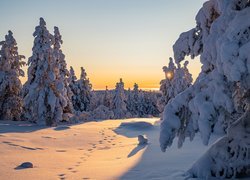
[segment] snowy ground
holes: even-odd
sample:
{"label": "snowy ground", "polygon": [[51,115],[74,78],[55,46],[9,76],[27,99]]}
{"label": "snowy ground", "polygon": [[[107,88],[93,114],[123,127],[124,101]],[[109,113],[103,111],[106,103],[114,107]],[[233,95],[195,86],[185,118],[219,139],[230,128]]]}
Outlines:
{"label": "snowy ground", "polygon": [[[200,138],[196,137],[192,143],[186,142],[182,149],[177,149],[176,143],[163,154],[160,150],[158,139],[159,135],[159,128],[158,119],[154,118],[150,119],[109,120],[99,122],[92,122],[71,126],[60,126],[56,128],[49,128],[33,125],[23,122],[0,121],[0,152],[1,156],[0,167],[0,179],[97,179],[106,180],[115,179],[185,179],[184,173],[201,155],[208,147],[202,145]],[[144,134],[149,140],[149,144],[145,146],[137,146],[137,135]],[[20,169],[16,167],[26,161],[32,162],[35,167],[31,169]],[[124,122],[133,122],[135,121],[142,121],[151,123],[152,125],[145,123],[138,123],[119,125]]]}

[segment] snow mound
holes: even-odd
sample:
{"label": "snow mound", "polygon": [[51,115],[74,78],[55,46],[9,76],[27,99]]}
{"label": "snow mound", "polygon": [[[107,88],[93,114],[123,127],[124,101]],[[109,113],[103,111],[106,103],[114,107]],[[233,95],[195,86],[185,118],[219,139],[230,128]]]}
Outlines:
{"label": "snow mound", "polygon": [[142,135],[138,135],[138,143],[139,141],[138,145],[144,145],[148,144],[148,139],[146,138]]}
{"label": "snow mound", "polygon": [[149,130],[153,129],[154,126],[150,123],[148,122],[140,121],[138,122],[125,122],[121,123],[119,127],[117,128],[120,128],[132,130],[138,130],[136,131],[145,130]]}

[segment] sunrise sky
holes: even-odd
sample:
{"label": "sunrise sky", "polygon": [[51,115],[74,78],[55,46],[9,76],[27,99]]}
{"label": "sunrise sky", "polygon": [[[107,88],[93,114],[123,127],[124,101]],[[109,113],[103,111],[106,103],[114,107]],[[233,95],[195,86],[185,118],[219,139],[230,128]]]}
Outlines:
{"label": "sunrise sky", "polygon": [[[41,0],[0,0],[0,41],[4,40],[4,36],[11,29],[18,44],[19,54],[26,55],[26,61],[31,56],[34,37],[33,39],[32,33],[39,22],[39,17],[43,17],[47,23],[47,27],[52,34],[53,32],[53,26],[58,26],[61,32],[64,43],[62,48],[65,55],[68,66],[73,66],[78,76],[80,72],[80,67],[83,66],[86,70],[94,89],[104,89],[106,85],[110,88],[114,87],[119,78],[123,78],[126,88],[132,87],[135,82],[139,84],[140,88],[147,89],[159,88],[159,81],[164,78],[162,67],[168,63],[168,58],[173,55],[172,50],[172,45],[178,37],[180,33],[188,30],[195,25],[194,17],[205,0],[185,0],[181,1],[165,0]],[[190,61],[189,68],[195,79],[200,71],[200,64],[198,59]]]}

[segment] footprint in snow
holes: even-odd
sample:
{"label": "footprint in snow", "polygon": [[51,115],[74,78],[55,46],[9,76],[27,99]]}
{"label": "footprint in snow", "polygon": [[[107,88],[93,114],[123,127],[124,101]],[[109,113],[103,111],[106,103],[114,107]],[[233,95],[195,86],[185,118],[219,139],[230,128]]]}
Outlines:
{"label": "footprint in snow", "polygon": [[57,139],[49,136],[48,136],[41,136],[42,138],[51,139]]}
{"label": "footprint in snow", "polygon": [[65,150],[56,150],[56,152],[68,152]]}

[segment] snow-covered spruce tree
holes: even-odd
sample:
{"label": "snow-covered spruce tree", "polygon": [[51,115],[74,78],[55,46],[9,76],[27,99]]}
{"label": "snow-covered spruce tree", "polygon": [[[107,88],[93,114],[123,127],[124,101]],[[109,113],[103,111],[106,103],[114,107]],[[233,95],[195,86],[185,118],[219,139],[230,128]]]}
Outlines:
{"label": "snow-covered spruce tree", "polygon": [[83,110],[85,111],[89,109],[89,105],[91,104],[91,93],[92,85],[90,83],[89,78],[87,78],[87,74],[84,68],[82,66],[81,68],[81,73],[80,78],[78,82],[80,88],[80,92],[81,100],[84,106],[84,109]]}
{"label": "snow-covered spruce tree", "polygon": [[250,85],[250,23],[250,4],[249,0],[210,0],[203,5],[196,17],[196,22],[197,26],[189,31],[182,33],[173,47],[176,62],[178,63],[183,60],[189,54],[192,58],[199,55],[202,65],[202,70],[194,84],[170,101],[165,108],[163,121],[161,125],[160,143],[163,151],[172,144],[174,138],[179,137],[179,147],[183,144],[186,136],[192,140],[196,132],[200,132],[204,144],[208,144],[211,133],[216,132],[224,132],[227,134],[213,144],[209,150],[196,162],[188,172],[194,177],[207,178],[214,176],[222,178],[233,178],[243,176],[250,176]]}
{"label": "snow-covered spruce tree", "polygon": [[172,58],[169,58],[169,65],[163,67],[163,71],[165,74],[165,79],[163,79],[160,83],[160,90],[162,93],[162,97],[163,98],[159,99],[158,105],[159,109],[161,112],[163,111],[165,106],[168,102],[171,99],[175,97],[175,96],[183,91],[191,85],[192,81],[192,76],[189,72],[187,66],[188,64],[187,60],[184,64],[182,68],[179,62],[177,65],[177,68]]}
{"label": "snow-covered spruce tree", "polygon": [[140,96],[139,87],[137,83],[135,83],[134,86],[132,93],[133,93],[132,100],[132,108],[131,112],[133,116],[138,117],[139,115],[139,113],[140,100],[139,96]]}
{"label": "snow-covered spruce tree", "polygon": [[126,99],[124,89],[124,84],[122,80],[123,79],[120,79],[120,83],[119,81],[116,85],[116,87],[113,99],[113,106],[114,118],[118,119],[122,118],[126,118],[127,111],[126,102],[125,103]]}
{"label": "snow-covered spruce tree", "polygon": [[103,105],[110,109],[111,109],[112,105],[112,96],[109,90],[108,89],[107,85],[106,88],[103,99]]}
{"label": "snow-covered spruce tree", "polygon": [[157,100],[156,93],[149,91],[151,92],[144,92],[145,104],[145,114],[148,115],[155,116],[155,117],[159,116],[160,113],[157,105]]}
{"label": "snow-covered spruce tree", "polygon": [[138,109],[138,113],[139,117],[144,117],[144,116],[146,113],[146,107],[147,105],[146,104],[145,95],[143,91],[141,90],[139,90],[139,96]]}
{"label": "snow-covered spruce tree", "polygon": [[76,105],[78,101],[78,95],[80,92],[78,91],[80,91],[78,87],[77,78],[75,74],[74,70],[72,66],[70,66],[69,76],[68,81],[71,92],[70,90],[69,92],[73,93],[71,95],[70,93],[71,99],[71,103],[72,101],[73,108],[75,111],[79,111],[78,107],[77,109],[78,106]]}
{"label": "snow-covered spruce tree", "polygon": [[[75,96],[73,95],[77,93],[77,88],[78,90],[77,85],[77,78],[75,74],[74,70],[72,66],[70,66],[70,68],[68,80],[69,86],[73,94],[72,99],[73,102],[74,98],[73,96]],[[74,105],[74,102],[73,103]]]}
{"label": "snow-covered spruce tree", "polygon": [[1,49],[0,52],[0,119],[3,120],[3,119],[8,120],[19,120],[23,110],[23,100],[21,96],[21,92],[22,86],[19,76],[24,76],[24,72],[21,68],[25,63],[25,62],[21,60],[26,57],[23,56],[18,54],[18,49],[16,41],[13,36],[13,34],[10,30],[7,35],[5,37],[5,41],[0,42]]}
{"label": "snow-covered spruce tree", "polygon": [[72,102],[75,110],[79,112],[86,111],[88,111],[90,107],[91,99],[91,90],[92,86],[90,83],[85,70],[82,66],[81,68],[81,72],[80,79],[76,81],[76,77],[74,71],[72,67],[70,67],[71,80],[70,85],[71,89],[73,93]]}
{"label": "snow-covered spruce tree", "polygon": [[102,99],[99,99],[99,98],[95,90],[91,90],[93,91],[90,91],[90,102],[88,106],[87,107],[87,111],[91,111],[95,110],[98,106],[102,104]]}
{"label": "snow-covered spruce tree", "polygon": [[63,111],[67,105],[67,101],[65,98],[63,93],[64,89],[64,82],[62,82],[62,79],[58,79],[58,67],[52,46],[54,42],[54,37],[49,32],[46,27],[46,24],[43,18],[40,18],[40,23],[35,29],[33,36],[35,37],[33,46],[32,50],[33,52],[31,56],[28,61],[29,68],[28,69],[28,79],[24,86],[25,86],[24,98],[25,116],[27,119],[38,124],[54,125],[58,122],[62,120]]}
{"label": "snow-covered spruce tree", "polygon": [[54,36],[53,51],[53,55],[55,59],[55,71],[57,82],[58,83],[64,83],[62,84],[58,84],[57,87],[60,87],[60,92],[63,96],[67,102],[67,105],[63,110],[64,113],[73,113],[74,111],[72,103],[72,96],[73,94],[70,87],[69,86],[69,82],[68,80],[70,76],[70,74],[67,68],[67,64],[65,60],[65,56],[62,51],[61,48],[61,44],[63,43],[61,33],[60,35],[59,29],[58,27],[54,27]]}
{"label": "snow-covered spruce tree", "polygon": [[133,99],[134,101],[133,97],[133,93],[129,87],[128,90],[126,92],[126,104],[127,110],[131,115],[132,116],[134,117],[133,108],[134,103]]}

